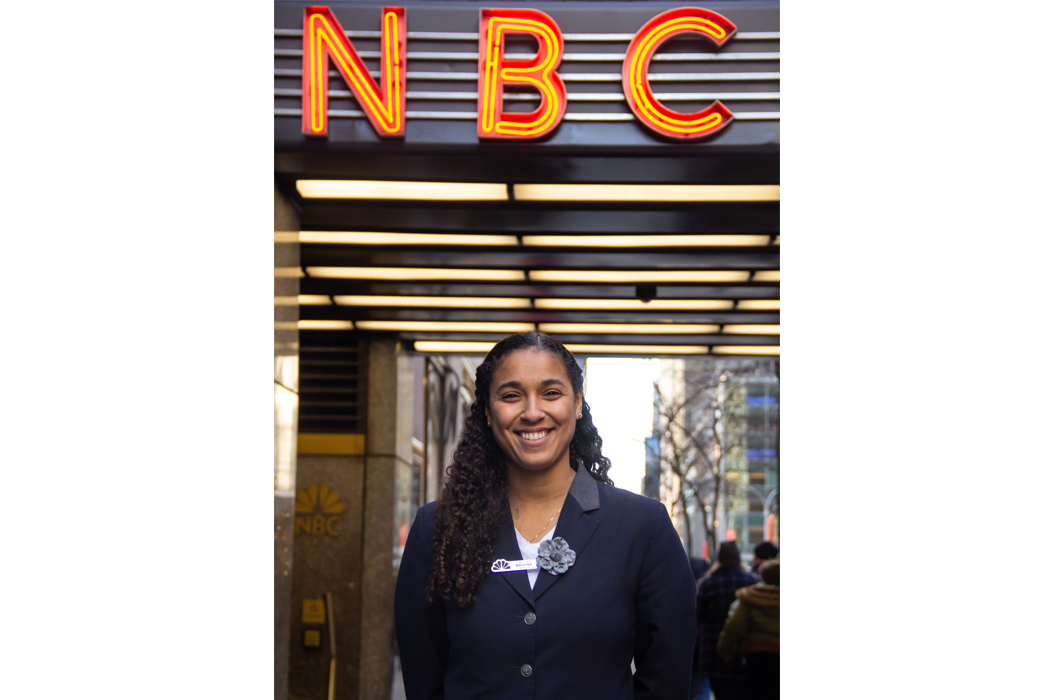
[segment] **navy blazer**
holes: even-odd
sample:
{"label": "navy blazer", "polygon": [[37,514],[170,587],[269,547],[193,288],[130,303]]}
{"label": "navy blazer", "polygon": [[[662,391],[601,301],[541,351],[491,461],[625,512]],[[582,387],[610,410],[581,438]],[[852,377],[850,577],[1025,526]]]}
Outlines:
{"label": "navy blazer", "polygon": [[[662,503],[596,481],[585,469],[579,469],[566,499],[554,535],[565,539],[577,557],[565,574],[555,575],[541,569],[534,589],[530,589],[526,571],[487,574],[480,582],[475,603],[462,609],[451,602],[425,600],[433,558],[433,526],[436,502],[421,508],[408,536],[397,581],[395,600],[396,628],[407,700],[588,700],[687,700],[690,695],[690,676],[695,637],[695,584],[684,548]],[[508,513],[500,524],[494,559],[521,560],[511,518]],[[637,669],[632,678],[632,658]]]}

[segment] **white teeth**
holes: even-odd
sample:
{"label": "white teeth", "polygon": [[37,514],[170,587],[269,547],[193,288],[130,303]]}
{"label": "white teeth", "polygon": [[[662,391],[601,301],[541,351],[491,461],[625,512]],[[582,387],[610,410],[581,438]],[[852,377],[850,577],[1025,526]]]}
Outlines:
{"label": "white teeth", "polygon": [[524,433],[520,433],[523,438],[527,440],[539,440],[546,436],[550,431],[541,431],[543,432]]}

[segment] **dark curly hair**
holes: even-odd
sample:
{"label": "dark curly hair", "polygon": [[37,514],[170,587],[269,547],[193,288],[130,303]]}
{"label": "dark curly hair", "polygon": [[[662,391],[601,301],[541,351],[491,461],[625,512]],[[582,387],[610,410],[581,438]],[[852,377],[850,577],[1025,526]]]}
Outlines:
{"label": "dark curly hair", "polygon": [[[486,411],[493,374],[506,357],[519,350],[538,349],[551,353],[562,362],[570,378],[574,394],[581,395],[583,388],[583,373],[573,356],[559,340],[540,332],[529,332],[508,336],[493,347],[477,370],[475,381],[475,399],[466,418],[463,432],[455,450],[452,463],[446,470],[447,480],[435,513],[434,559],[428,595],[431,600],[435,595],[462,607],[475,602],[477,587],[491,565],[500,520],[509,510],[505,457],[487,424]],[[593,424],[588,403],[582,401],[583,418],[576,421],[574,436],[570,445],[570,463],[575,470],[582,464],[597,481],[613,484],[608,475],[610,460],[601,454],[602,440]]]}

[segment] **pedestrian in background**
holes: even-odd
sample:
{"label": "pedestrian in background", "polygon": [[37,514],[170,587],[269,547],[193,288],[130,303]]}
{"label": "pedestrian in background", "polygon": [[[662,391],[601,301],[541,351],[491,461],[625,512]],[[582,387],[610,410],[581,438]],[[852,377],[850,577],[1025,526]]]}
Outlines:
{"label": "pedestrian in background", "polygon": [[753,553],[753,560],[750,572],[759,576],[759,569],[763,562],[778,558],[779,554],[779,548],[772,542],[765,541],[755,546]]}
{"label": "pedestrian in background", "polygon": [[711,565],[709,561],[705,558],[693,557],[689,559],[694,578],[697,583],[707,572]]}
{"label": "pedestrian in background", "polygon": [[777,700],[779,696],[779,674],[780,666],[779,619],[780,608],[779,587],[779,560],[774,559],[763,563],[760,568],[762,582],[736,591],[736,600],[731,606],[729,616],[723,628],[718,644],[718,652],[723,659],[728,660],[740,653],[743,657],[745,678],[743,700]]}
{"label": "pedestrian in background", "polygon": [[748,572],[742,568],[739,550],[735,542],[723,542],[719,546],[715,563],[700,582],[697,591],[697,659],[700,677],[708,679],[716,700],[741,700],[744,675],[743,663],[738,659],[724,660],[719,655],[717,649],[720,633],[727,618],[737,590],[753,585],[759,581],[758,577]]}
{"label": "pedestrian in background", "polygon": [[[691,684],[691,697],[695,700],[710,700],[710,685],[709,680],[701,676],[699,666],[697,655],[698,646],[694,642],[694,655]],[[694,557],[690,557],[690,563],[697,585],[710,568],[712,564],[706,558]]]}

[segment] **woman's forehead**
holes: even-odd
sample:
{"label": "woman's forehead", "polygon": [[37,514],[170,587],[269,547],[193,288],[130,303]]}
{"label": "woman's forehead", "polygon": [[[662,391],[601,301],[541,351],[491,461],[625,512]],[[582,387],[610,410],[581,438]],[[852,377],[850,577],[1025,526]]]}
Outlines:
{"label": "woman's forehead", "polygon": [[505,357],[494,372],[492,384],[494,388],[507,382],[514,382],[524,385],[537,385],[556,379],[571,388],[571,380],[561,360],[550,352],[541,349],[529,348],[516,351]]}

